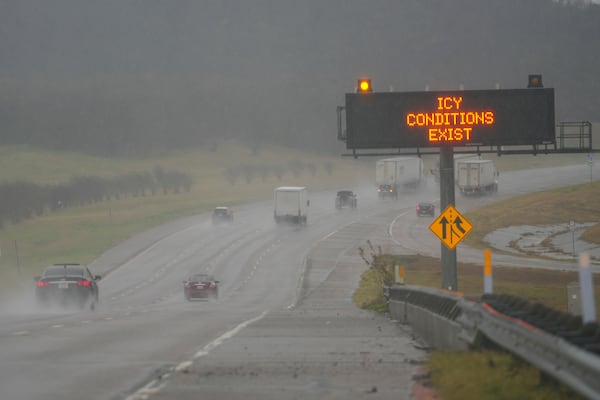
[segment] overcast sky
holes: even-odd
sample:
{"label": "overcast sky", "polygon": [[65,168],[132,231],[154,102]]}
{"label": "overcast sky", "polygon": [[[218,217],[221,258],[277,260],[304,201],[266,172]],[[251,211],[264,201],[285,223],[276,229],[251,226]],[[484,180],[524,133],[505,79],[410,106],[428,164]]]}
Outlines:
{"label": "overcast sky", "polygon": [[371,76],[375,90],[411,91],[428,89],[477,89],[526,87],[528,74],[541,73],[546,86],[557,88],[557,118],[599,120],[600,88],[597,72],[600,65],[600,6],[575,7],[544,0],[380,0],[376,2],[360,0],[171,0],[0,0],[0,79],[43,80],[86,80],[121,79],[128,76],[147,79],[191,78],[204,93],[212,93],[220,108],[231,106],[230,119],[247,114],[239,107],[250,106],[257,122],[279,124],[274,129],[307,130],[318,135],[335,134],[335,107],[343,102],[344,93],[353,91],[358,76]]}

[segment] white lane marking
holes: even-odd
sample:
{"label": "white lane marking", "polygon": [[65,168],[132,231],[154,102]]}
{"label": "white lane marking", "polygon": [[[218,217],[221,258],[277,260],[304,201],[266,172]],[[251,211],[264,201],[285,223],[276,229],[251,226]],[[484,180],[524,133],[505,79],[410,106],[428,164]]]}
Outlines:
{"label": "white lane marking", "polygon": [[[205,347],[194,355],[191,360],[183,361],[174,368],[175,373],[192,365],[194,360],[200,357],[207,355],[226,340],[234,336],[249,325],[260,320],[267,315],[268,311],[264,311],[259,316],[243,322],[231,330],[225,333],[205,346]],[[126,400],[145,400],[149,398],[149,396],[158,393],[166,384],[172,372],[168,372],[155,379],[154,379],[132,394],[127,396]]]}
{"label": "white lane marking", "polygon": [[23,330],[25,331],[21,331],[13,332],[12,335],[17,336],[24,336],[29,335],[29,331]]}
{"label": "white lane marking", "polygon": [[395,239],[393,235],[393,228],[398,219],[402,217],[408,213],[408,211],[405,211],[397,216],[390,224],[388,228],[388,234],[393,242],[394,242],[399,245],[401,244],[396,240]]}
{"label": "white lane marking", "polygon": [[127,397],[126,400],[144,400],[148,399],[152,395],[158,393],[167,383],[166,381],[162,382],[158,381],[159,380],[154,379],[146,385],[141,388],[133,394]]}
{"label": "white lane marking", "polygon": [[321,241],[325,240],[332,236],[338,232],[338,230],[336,230],[332,232],[327,235],[320,240]]}
{"label": "white lane marking", "polygon": [[217,347],[221,345],[224,341],[234,336],[247,326],[264,318],[269,311],[265,311],[258,316],[247,321],[243,322],[231,330],[225,333],[216,339],[212,342],[206,345],[203,349],[199,351],[194,355],[193,360],[197,359],[208,354]]}

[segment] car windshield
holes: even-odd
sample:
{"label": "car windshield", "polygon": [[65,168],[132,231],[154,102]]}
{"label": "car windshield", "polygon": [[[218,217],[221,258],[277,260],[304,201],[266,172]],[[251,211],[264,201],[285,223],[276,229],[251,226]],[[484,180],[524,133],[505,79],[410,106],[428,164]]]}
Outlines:
{"label": "car windshield", "polygon": [[203,274],[197,274],[192,276],[187,280],[192,281],[214,281],[214,279],[211,275]]}
{"label": "car windshield", "polygon": [[47,267],[43,275],[46,277],[71,276],[82,276],[84,275],[82,267],[66,266],[53,266],[51,267]]}
{"label": "car windshield", "polygon": [[224,208],[218,208],[214,210],[214,213],[217,215],[226,215],[228,211],[228,209]]}

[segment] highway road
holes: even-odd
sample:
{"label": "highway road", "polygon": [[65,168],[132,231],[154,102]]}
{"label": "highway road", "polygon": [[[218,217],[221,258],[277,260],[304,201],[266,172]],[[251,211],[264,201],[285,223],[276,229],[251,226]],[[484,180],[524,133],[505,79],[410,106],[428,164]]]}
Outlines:
{"label": "highway road", "polygon": [[[306,398],[325,399],[352,398],[387,399],[410,398],[413,379],[427,353],[409,329],[381,316],[355,308],[350,298],[366,265],[357,252],[369,239],[385,251],[439,254],[440,243],[428,230],[429,218],[416,218],[414,208],[419,200],[437,200],[437,188],[431,183],[420,191],[403,195],[399,201],[377,199],[371,184],[350,188],[358,192],[358,209],[334,210],[334,191],[312,193],[308,225],[302,228],[274,225],[270,200],[236,208],[233,224],[213,227],[208,214],[178,220],[139,235],[110,250],[89,266],[93,273],[105,276],[100,282],[100,305],[96,312],[41,310],[34,306],[31,292],[3,302],[0,311],[0,397],[8,399],[187,399],[208,398],[281,399]],[[500,192],[495,198],[457,199],[457,208],[462,211],[496,199],[588,180],[590,168],[581,166],[501,174]],[[185,302],[181,282],[190,272],[212,272],[221,282],[219,300]]]}
{"label": "highway road", "polygon": [[[475,197],[463,197],[456,193],[455,200],[455,206],[459,212],[465,213],[472,209],[523,194],[542,191],[569,185],[590,182],[590,169],[588,165],[582,164],[572,166],[525,170],[500,173],[500,191],[493,196]],[[407,209],[398,215],[389,227],[389,233],[394,243],[398,246],[395,250],[398,254],[420,254],[439,258],[441,254],[441,245],[438,239],[428,230],[432,220],[421,218],[412,218],[413,209]],[[492,248],[492,264],[502,266],[521,266],[531,268],[536,268],[562,270],[577,270],[579,263],[575,260],[554,260],[546,258],[521,257],[517,255],[505,254]],[[458,261],[474,263],[483,263],[483,251],[471,248],[463,244],[459,244],[456,249]],[[598,176],[599,166],[594,166],[592,177]],[[597,264],[590,266],[594,272],[600,272],[600,268]],[[431,199],[439,204],[439,196]]]}

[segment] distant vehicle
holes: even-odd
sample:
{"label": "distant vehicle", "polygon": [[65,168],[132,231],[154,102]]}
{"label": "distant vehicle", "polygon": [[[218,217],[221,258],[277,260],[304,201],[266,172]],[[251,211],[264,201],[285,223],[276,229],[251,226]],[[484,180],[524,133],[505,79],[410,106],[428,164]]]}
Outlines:
{"label": "distant vehicle", "polygon": [[396,199],[398,198],[397,187],[396,185],[382,184],[381,185],[377,185],[377,191],[379,198],[390,197]]}
{"label": "distant vehicle", "polygon": [[395,157],[376,161],[376,186],[379,198],[388,197],[398,198],[398,191],[405,189],[415,189],[421,184],[424,178],[423,163],[422,159],[418,157]]}
{"label": "distant vehicle", "polygon": [[457,173],[456,185],[462,195],[479,195],[496,193],[498,189],[498,173],[493,162],[494,161],[481,159],[472,159],[468,160],[461,160],[456,163]]}
{"label": "distant vehicle", "polygon": [[215,224],[222,222],[232,222],[233,220],[233,212],[229,207],[223,206],[217,206],[213,211],[211,217],[212,223]]}
{"label": "distant vehicle", "polygon": [[82,265],[65,263],[66,264],[56,264],[46,267],[40,276],[34,278],[36,282],[35,294],[38,304],[45,306],[59,306],[64,307],[75,306],[81,309],[88,307],[92,310],[95,310],[99,297],[99,292],[97,281],[102,278],[98,275],[92,275],[88,268]]}
{"label": "distant vehicle", "polygon": [[335,201],[335,205],[336,209],[340,209],[346,207],[353,208],[351,209],[357,208],[357,195],[353,191],[349,190],[342,190],[337,192]]}
{"label": "distant vehicle", "polygon": [[306,187],[286,186],[275,188],[274,193],[274,219],[277,224],[288,222],[296,224],[305,225],[307,224],[307,215],[309,202],[308,197],[308,191]]}
{"label": "distant vehicle", "polygon": [[193,274],[184,281],[183,280],[184,290],[184,298],[189,301],[193,299],[218,299],[218,287],[219,281],[209,274]]}
{"label": "distant vehicle", "polygon": [[[453,158],[454,160],[454,180],[456,181],[458,178],[458,170],[457,166],[458,162],[468,160],[475,160],[479,159],[477,155],[471,154],[454,154]],[[430,170],[431,173],[434,177],[434,181],[439,184],[440,180],[440,163],[439,156],[435,163],[435,167]]]}
{"label": "distant vehicle", "polygon": [[433,203],[425,202],[420,202],[416,207],[416,215],[419,216],[434,216],[435,214],[435,206]]}

